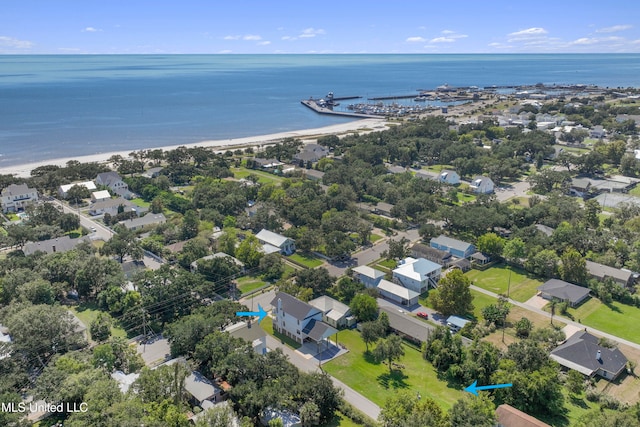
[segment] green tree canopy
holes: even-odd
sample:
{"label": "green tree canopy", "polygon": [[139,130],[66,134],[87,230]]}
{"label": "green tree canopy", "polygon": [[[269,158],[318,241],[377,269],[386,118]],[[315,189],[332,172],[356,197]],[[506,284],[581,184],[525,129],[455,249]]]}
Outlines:
{"label": "green tree canopy", "polygon": [[468,277],[464,275],[462,271],[458,269],[454,269],[440,279],[437,289],[431,291],[429,297],[435,310],[446,316],[454,314],[463,315],[473,310],[472,296],[470,290],[470,281]]}

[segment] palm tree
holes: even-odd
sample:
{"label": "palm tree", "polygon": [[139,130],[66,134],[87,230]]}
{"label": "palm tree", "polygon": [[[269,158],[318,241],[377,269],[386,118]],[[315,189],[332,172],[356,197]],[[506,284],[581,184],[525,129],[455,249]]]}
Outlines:
{"label": "palm tree", "polygon": [[553,317],[555,314],[556,307],[557,303],[556,299],[552,299],[550,304],[551,320],[551,325],[553,325]]}

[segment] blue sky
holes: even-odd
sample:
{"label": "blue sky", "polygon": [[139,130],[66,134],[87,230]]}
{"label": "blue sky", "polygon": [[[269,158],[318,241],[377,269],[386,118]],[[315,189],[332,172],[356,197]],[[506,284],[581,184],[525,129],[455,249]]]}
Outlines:
{"label": "blue sky", "polygon": [[8,0],[3,2],[0,14],[0,54],[147,53],[540,53],[593,52],[597,53],[640,52],[640,3],[631,0],[539,1],[497,0],[493,1],[369,0],[293,0],[228,1],[208,0],[99,0]]}

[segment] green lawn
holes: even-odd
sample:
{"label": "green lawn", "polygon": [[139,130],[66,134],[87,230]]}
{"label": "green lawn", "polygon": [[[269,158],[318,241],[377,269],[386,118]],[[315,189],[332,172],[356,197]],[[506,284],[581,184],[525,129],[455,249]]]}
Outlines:
{"label": "green lawn", "polygon": [[265,172],[257,170],[243,168],[231,168],[231,170],[234,174],[234,177],[239,179],[244,178],[252,174],[258,176],[260,183],[277,183],[281,182],[284,178]]}
{"label": "green lawn", "polygon": [[[98,309],[92,304],[81,304],[78,306],[69,308],[70,311],[79,318],[86,327],[88,331],[92,321],[96,319],[98,315],[102,311]],[[125,330],[121,328],[115,323],[111,328],[111,332],[112,336],[126,338],[127,334]]]}
{"label": "green lawn", "polygon": [[633,196],[640,197],[640,186],[636,186],[631,190],[627,193]]}
{"label": "green lawn", "polygon": [[135,198],[130,201],[139,207],[150,208],[151,204],[150,202],[145,201],[141,198]]}
{"label": "green lawn", "polygon": [[238,284],[238,288],[242,294],[246,294],[259,288],[266,285],[266,283],[260,276],[251,275],[245,276],[240,278],[236,280]]}
{"label": "green lawn", "polygon": [[510,298],[520,302],[524,302],[535,295],[542,282],[529,275],[523,270],[503,264],[499,264],[495,266],[483,271],[473,269],[465,274],[472,282],[476,286],[495,293],[507,295],[509,293]]}
{"label": "green lawn", "polygon": [[398,363],[405,365],[402,371],[394,370],[390,376],[387,365],[374,362],[369,355],[365,355],[365,345],[356,330],[339,331],[338,341],[348,348],[350,352],[323,365],[325,370],[380,406],[384,405],[386,398],[395,391],[404,390],[430,397],[436,401],[443,409],[447,410],[459,399],[463,397],[464,392],[447,386],[446,382],[439,380],[436,372],[432,365],[423,359],[421,353],[413,347],[403,344],[405,354]]}
{"label": "green lawn", "polygon": [[0,227],[0,235],[7,235],[7,231],[2,227]]}
{"label": "green lawn", "polygon": [[369,241],[372,243],[374,243],[379,240],[383,238],[384,237],[373,233],[372,233],[369,238]]}
{"label": "green lawn", "polygon": [[322,265],[323,261],[313,256],[308,254],[295,253],[287,257],[291,260],[307,267],[308,268],[314,268]]}
{"label": "green lawn", "polygon": [[580,306],[576,309],[569,309],[569,313],[576,320],[587,326],[589,326],[628,340],[640,344],[640,329],[630,326],[640,324],[640,308],[634,307],[617,302],[613,302],[608,306],[604,304],[596,298],[592,298]]}
{"label": "green lawn", "polygon": [[260,325],[265,332],[280,340],[284,344],[293,349],[297,349],[302,346],[294,340],[284,335],[274,331],[273,326],[273,322],[271,317],[267,316],[260,324]]}
{"label": "green lawn", "polygon": [[398,263],[394,260],[383,260],[377,263],[377,264],[387,269],[392,270],[396,268],[397,264]]}
{"label": "green lawn", "polygon": [[476,200],[476,196],[471,194],[468,194],[464,192],[460,191],[457,192],[458,204],[460,204],[470,202]]}

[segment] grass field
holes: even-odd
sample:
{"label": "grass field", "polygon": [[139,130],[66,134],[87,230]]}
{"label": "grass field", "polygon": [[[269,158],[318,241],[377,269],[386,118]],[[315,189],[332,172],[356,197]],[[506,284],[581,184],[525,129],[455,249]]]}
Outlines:
{"label": "grass field", "polygon": [[365,345],[356,330],[340,331],[338,340],[349,349],[349,353],[339,357],[323,365],[325,370],[377,404],[382,406],[389,395],[396,391],[405,390],[432,398],[442,407],[447,410],[459,399],[463,397],[464,392],[448,386],[446,382],[439,380],[433,366],[422,358],[421,352],[413,347],[403,344],[405,355],[399,361],[405,368],[401,370],[394,370],[390,375],[387,365],[374,362],[369,355],[365,355]]}
{"label": "grass field", "polygon": [[257,180],[261,183],[277,183],[281,182],[284,178],[265,172],[257,170],[248,169],[244,168],[231,168],[232,172],[234,173],[234,177],[239,179],[244,178],[252,174],[256,175],[259,179]]}
{"label": "grass field", "polygon": [[383,236],[376,234],[372,233],[369,238],[369,240],[371,243],[375,243],[377,241],[383,238]]}
{"label": "grass field", "polygon": [[618,302],[614,302],[607,306],[597,299],[593,297],[575,309],[569,309],[568,313],[576,320],[583,324],[603,331],[628,340],[640,344],[640,329],[629,326],[640,324],[640,308],[622,304]]}
{"label": "grass field", "polygon": [[[82,304],[76,307],[70,307],[69,310],[80,319],[80,320],[87,328],[87,334],[92,321],[96,319],[99,313],[103,312],[91,304]],[[112,336],[126,338],[127,334],[125,330],[114,324],[111,328],[111,332]]]}
{"label": "grass field", "polygon": [[396,268],[397,264],[398,263],[394,260],[383,260],[379,262],[378,261],[377,265],[381,266],[387,269],[392,270]]}
{"label": "grass field", "polygon": [[249,276],[245,276],[240,278],[236,280],[238,284],[238,288],[242,294],[246,294],[263,286],[267,283],[259,276],[251,275]]}
{"label": "grass field", "polygon": [[294,253],[287,258],[291,259],[291,260],[307,267],[308,268],[314,268],[322,265],[323,261],[317,258],[312,255],[298,253]]}
{"label": "grass field", "polygon": [[507,295],[509,293],[510,298],[520,302],[524,302],[535,295],[542,282],[529,275],[523,270],[503,264],[499,264],[495,266],[483,271],[473,269],[465,274],[474,284],[479,287],[495,293]]}

